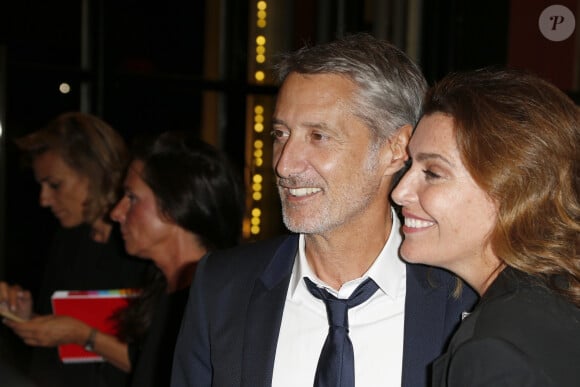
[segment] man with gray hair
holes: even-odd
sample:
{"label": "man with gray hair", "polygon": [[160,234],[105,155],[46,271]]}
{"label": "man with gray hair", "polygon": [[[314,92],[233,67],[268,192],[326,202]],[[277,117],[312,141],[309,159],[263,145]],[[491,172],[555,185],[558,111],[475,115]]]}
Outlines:
{"label": "man with gray hair", "polygon": [[440,270],[406,264],[399,259],[398,250],[401,241],[400,222],[388,199],[396,175],[403,169],[408,158],[406,148],[413,128],[418,120],[426,82],[419,68],[401,51],[389,43],[365,34],[356,34],[332,42],[304,48],[282,56],[277,68],[282,82],[273,118],[273,161],[285,224],[292,235],[211,254],[203,259],[198,267],[175,353],[172,386],[355,386],[406,386],[419,387],[428,385],[428,366],[441,352],[464,312],[470,309],[475,298],[468,288],[458,297],[452,296],[458,284],[457,279]]}

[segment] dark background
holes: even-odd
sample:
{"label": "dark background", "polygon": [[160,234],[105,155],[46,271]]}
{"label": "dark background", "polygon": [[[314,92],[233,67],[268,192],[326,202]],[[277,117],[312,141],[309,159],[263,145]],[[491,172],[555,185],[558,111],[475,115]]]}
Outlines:
{"label": "dark background", "polygon": [[[243,170],[247,93],[274,94],[275,86],[250,84],[247,79],[248,55],[254,55],[248,47],[249,16],[256,1],[222,0],[223,12],[220,40],[224,42],[222,56],[223,70],[219,79],[204,76],[204,53],[208,51],[208,25],[217,19],[207,19],[206,11],[210,0],[179,1],[175,0],[88,0],[90,33],[83,39],[81,35],[81,0],[3,0],[0,10],[0,117],[3,121],[2,186],[4,190],[3,229],[0,238],[0,277],[35,290],[41,277],[45,252],[56,224],[51,214],[38,206],[38,188],[29,170],[21,168],[17,152],[10,140],[37,129],[62,112],[81,109],[78,91],[82,82],[90,84],[90,112],[101,116],[130,141],[138,135],[169,130],[200,130],[203,92],[218,92],[226,101],[222,119],[226,122],[220,144],[241,171]],[[510,46],[523,43],[510,40],[510,27],[519,15],[513,11],[527,6],[528,2],[500,0],[480,1],[429,0],[421,2],[421,43],[418,60],[429,82],[433,83],[448,72],[492,65],[507,65],[510,61]],[[293,50],[306,42],[322,41],[343,33],[359,31],[375,32],[382,19],[369,13],[371,1],[296,0],[277,0],[286,7],[288,28],[281,32]],[[89,62],[83,66],[80,59],[83,42],[89,42]],[[68,81],[73,88],[70,94],[60,94],[57,89],[61,81]],[[405,7],[406,1],[385,1],[393,12]],[[341,18],[336,17],[339,3],[344,4],[346,11]],[[393,23],[386,31],[396,38],[397,34]],[[572,61],[575,53],[553,61]],[[577,90],[564,88],[572,97],[577,98]],[[530,51],[538,38],[530,35]],[[543,8],[553,2],[538,1]]]}

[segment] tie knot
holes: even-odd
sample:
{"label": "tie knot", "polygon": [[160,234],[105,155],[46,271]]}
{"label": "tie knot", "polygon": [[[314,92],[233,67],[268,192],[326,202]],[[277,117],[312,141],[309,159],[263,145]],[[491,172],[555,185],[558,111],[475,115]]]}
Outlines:
{"label": "tie knot", "polygon": [[339,299],[328,292],[324,289],[319,287],[308,278],[304,277],[304,280],[310,293],[317,298],[323,300],[326,306],[327,314],[330,327],[343,327],[348,329],[348,309],[359,305],[367,300],[375,293],[379,286],[370,278],[368,278],[357,287],[348,299]]}
{"label": "tie knot", "polygon": [[326,307],[329,326],[336,328],[343,328],[348,329],[348,311],[349,307],[346,300],[340,299],[334,297],[329,294],[332,298],[328,298],[324,300]]}

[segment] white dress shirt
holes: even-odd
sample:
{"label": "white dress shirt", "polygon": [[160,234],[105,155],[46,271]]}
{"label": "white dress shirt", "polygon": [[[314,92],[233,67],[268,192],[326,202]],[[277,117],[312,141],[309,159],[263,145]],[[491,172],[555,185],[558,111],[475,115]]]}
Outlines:
{"label": "white dress shirt", "polygon": [[378,284],[379,290],[368,300],[359,306],[349,309],[348,313],[350,337],[353,345],[355,361],[355,381],[357,386],[371,387],[376,386],[401,386],[404,327],[404,310],[406,287],[406,266],[399,258],[398,250],[402,240],[399,232],[400,222],[393,212],[393,223],[391,233],[385,245],[374,263],[362,277],[345,283],[337,292],[324,283],[314,274],[306,260],[303,235],[300,236],[298,256],[294,265],[284,308],[273,371],[273,387],[281,387],[312,386],[319,356],[328,332],[328,321],[324,302],[311,295],[304,282],[303,277],[307,277],[339,298],[348,298],[361,282],[370,277]]}

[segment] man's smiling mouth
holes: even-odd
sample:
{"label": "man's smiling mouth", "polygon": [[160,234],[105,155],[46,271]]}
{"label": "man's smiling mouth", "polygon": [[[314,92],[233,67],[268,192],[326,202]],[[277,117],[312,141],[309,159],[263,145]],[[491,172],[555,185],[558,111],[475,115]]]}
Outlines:
{"label": "man's smiling mouth", "polygon": [[307,187],[305,188],[288,188],[288,192],[293,196],[297,197],[301,197],[311,195],[322,191],[323,190],[319,188],[315,188]]}

